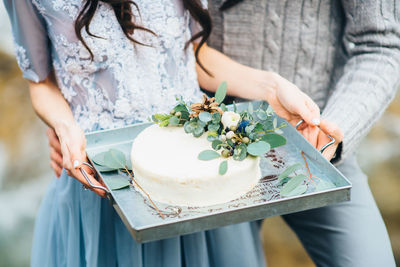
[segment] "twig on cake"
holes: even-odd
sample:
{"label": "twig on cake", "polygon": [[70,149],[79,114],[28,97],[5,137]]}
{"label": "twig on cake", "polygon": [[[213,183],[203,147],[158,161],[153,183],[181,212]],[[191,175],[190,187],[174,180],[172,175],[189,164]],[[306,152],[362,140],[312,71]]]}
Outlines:
{"label": "twig on cake", "polygon": [[154,207],[155,209],[161,217],[163,220],[165,217],[155,204],[152,200],[148,193],[136,182],[133,176],[130,171],[129,171],[127,166],[125,166],[125,171],[128,173],[132,180],[135,184],[148,198],[151,203]]}

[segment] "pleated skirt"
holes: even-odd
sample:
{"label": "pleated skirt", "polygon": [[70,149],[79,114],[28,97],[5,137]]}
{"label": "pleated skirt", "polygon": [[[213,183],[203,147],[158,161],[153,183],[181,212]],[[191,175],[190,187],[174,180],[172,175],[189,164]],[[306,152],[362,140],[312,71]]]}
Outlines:
{"label": "pleated skirt", "polygon": [[126,266],[165,267],[193,266],[206,267],[213,266],[220,267],[227,266],[232,267],[236,266],[253,267],[266,266],[260,239],[260,221],[237,224],[210,230],[142,244],[136,243],[107,199],[102,199],[90,191],[83,190],[81,184],[63,171],[61,178],[54,178],[43,200],[36,220],[31,261],[32,267],[63,266],[73,267],[82,266]]}

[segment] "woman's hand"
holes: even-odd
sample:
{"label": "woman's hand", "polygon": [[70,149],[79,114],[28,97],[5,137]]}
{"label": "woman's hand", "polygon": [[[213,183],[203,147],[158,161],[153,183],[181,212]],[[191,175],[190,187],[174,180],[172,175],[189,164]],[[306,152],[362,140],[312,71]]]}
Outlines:
{"label": "woman's hand", "polygon": [[88,161],[85,150],[86,146],[86,139],[82,130],[75,122],[71,123],[59,122],[57,125],[55,130],[49,129],[46,131],[49,138],[51,163],[50,163],[58,178],[61,174],[61,169],[63,168],[67,171],[68,175],[73,177],[82,183],[86,187],[90,189],[98,195],[102,197],[106,196],[105,192],[100,189],[91,188],[89,184],[83,176],[79,169],[81,167],[85,170],[92,184],[105,186],[101,184],[94,178],[92,169],[82,163]]}

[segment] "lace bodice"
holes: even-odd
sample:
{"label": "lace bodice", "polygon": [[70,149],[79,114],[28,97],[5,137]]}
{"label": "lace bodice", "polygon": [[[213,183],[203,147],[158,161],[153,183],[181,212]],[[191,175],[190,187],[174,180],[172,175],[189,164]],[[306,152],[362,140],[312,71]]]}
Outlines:
{"label": "lace bodice", "polygon": [[[155,32],[156,36],[143,31],[135,31],[133,38],[150,46],[135,45],[124,35],[110,6],[101,2],[90,24],[90,32],[102,38],[90,37],[83,29],[82,34],[95,57],[92,61],[88,52],[74,34],[74,21],[82,5],[82,0],[32,0],[32,6],[40,17],[50,44],[51,57],[49,60],[55,72],[58,84],[65,98],[68,102],[78,123],[86,131],[119,127],[136,122],[144,121],[156,112],[168,112],[176,102],[176,96],[182,96],[185,101],[192,102],[198,101],[201,96],[195,70],[195,60],[191,44],[185,51],[185,43],[190,39],[194,27],[190,27],[193,22],[188,11],[184,9],[180,0],[135,0],[141,15],[133,8],[137,23]],[[21,68],[29,77],[29,71],[36,72],[30,60],[34,60],[35,55],[31,53],[27,55],[27,46],[20,42],[22,38],[17,38],[16,43],[18,61]]]}

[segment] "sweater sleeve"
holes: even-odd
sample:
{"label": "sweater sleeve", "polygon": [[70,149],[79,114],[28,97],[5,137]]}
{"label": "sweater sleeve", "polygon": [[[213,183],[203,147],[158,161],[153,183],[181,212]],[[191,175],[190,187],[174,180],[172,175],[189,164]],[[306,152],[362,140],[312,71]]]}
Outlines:
{"label": "sweater sleeve", "polygon": [[399,85],[400,75],[400,0],[360,0],[350,1],[342,0],[346,21],[343,38],[343,47],[346,60],[342,66],[341,75],[334,86],[333,91],[327,102],[322,114],[323,118],[336,123],[342,130],[344,134],[341,154],[337,155],[339,161],[345,158],[354,151],[360,139],[366,135],[373,124],[377,121],[393,98]]}

